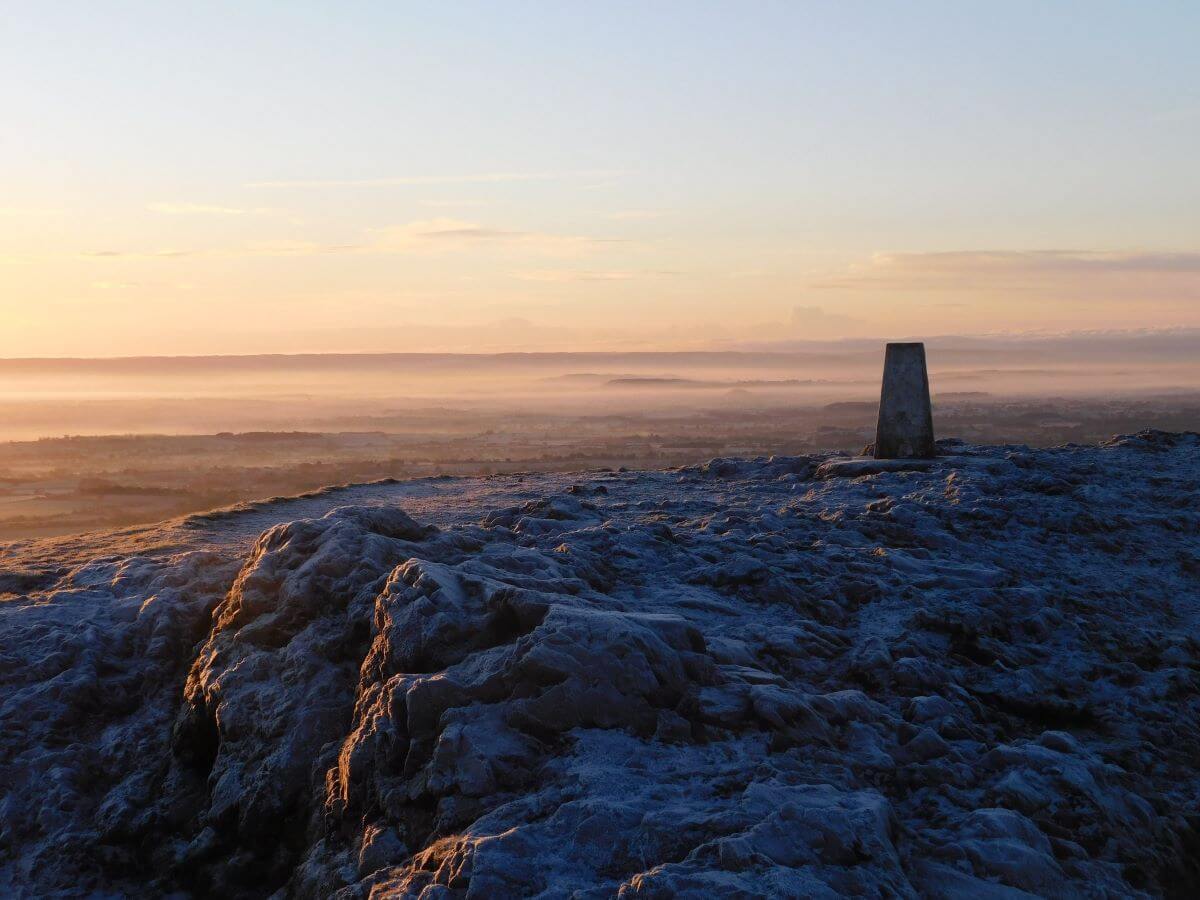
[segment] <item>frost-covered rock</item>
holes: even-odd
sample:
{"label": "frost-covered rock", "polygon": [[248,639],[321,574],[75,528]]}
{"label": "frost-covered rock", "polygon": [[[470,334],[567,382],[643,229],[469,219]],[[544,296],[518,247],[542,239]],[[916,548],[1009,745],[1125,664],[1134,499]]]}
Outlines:
{"label": "frost-covered rock", "polygon": [[[354,488],[355,505],[340,505],[337,490],[304,499],[305,516],[270,524],[271,504],[164,527],[161,549],[130,553],[114,533],[104,554],[72,561],[9,549],[0,594],[0,893],[13,896],[434,897],[914,896],[951,897],[1185,896],[1200,891],[1200,439],[1149,431],[1091,447],[1038,450],[942,444],[943,456],[919,466],[880,467],[809,457],[719,461],[671,472],[445,482],[414,520],[396,505],[402,483]],[[249,542],[248,522],[271,526]]]}

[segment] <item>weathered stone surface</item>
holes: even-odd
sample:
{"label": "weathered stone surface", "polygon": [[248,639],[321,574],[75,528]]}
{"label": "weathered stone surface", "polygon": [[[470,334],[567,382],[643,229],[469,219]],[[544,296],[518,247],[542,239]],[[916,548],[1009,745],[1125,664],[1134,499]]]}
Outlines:
{"label": "weathered stone surface", "polygon": [[229,517],[187,532],[208,551],[174,548],[157,558],[112,554],[53,576],[48,588],[0,602],[0,897],[372,898],[776,896],[962,897],[1195,896],[1200,889],[1200,648],[1193,546],[1200,535],[1200,438],[1142,435],[1102,445],[1045,451],[961,446],[929,465],[809,476],[827,460],[755,460],[670,471],[597,475],[572,492],[573,476],[526,476],[501,503],[480,504],[480,481],[447,482],[437,528],[420,525],[391,504],[326,510],[269,528],[251,545],[221,542]]}
{"label": "weathered stone surface", "polygon": [[876,439],[874,445],[874,457],[880,460],[933,457],[936,452],[924,343],[889,343],[886,347]]}
{"label": "weathered stone surface", "polygon": [[930,459],[884,459],[852,457],[848,458],[835,458],[822,463],[815,471],[813,477],[818,480],[837,477],[852,478],[889,472],[922,471],[929,469],[934,461]]}

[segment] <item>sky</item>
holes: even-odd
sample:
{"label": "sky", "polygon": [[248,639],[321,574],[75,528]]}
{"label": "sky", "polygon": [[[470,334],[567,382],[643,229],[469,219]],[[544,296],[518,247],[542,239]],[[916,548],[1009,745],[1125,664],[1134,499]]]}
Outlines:
{"label": "sky", "polygon": [[603,2],[64,2],[8,2],[0,31],[0,357],[344,351],[463,351],[717,348],[755,341],[1200,327],[1200,5],[1193,2]]}

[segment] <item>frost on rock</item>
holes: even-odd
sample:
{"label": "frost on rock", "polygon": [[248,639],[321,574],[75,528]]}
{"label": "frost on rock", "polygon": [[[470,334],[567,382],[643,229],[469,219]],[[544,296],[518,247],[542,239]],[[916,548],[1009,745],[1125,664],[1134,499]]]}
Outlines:
{"label": "frost on rock", "polygon": [[1195,896],[1200,881],[1200,440],[1150,431],[1086,448],[954,447],[922,467],[855,466],[809,457],[719,461],[665,473],[597,473],[569,486],[551,476],[527,476],[503,508],[474,508],[467,479],[459,503],[472,514],[426,526],[383,501],[274,525],[251,546],[108,556],[53,574],[15,568],[0,584],[0,721],[0,893],[13,896],[413,897],[974,897]]}

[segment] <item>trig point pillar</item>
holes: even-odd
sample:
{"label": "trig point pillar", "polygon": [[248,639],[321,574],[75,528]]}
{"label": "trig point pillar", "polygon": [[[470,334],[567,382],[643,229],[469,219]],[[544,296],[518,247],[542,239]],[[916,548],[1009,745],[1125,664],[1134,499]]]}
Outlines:
{"label": "trig point pillar", "polygon": [[888,343],[886,349],[874,457],[880,459],[931,458],[935,453],[931,406],[924,343]]}

